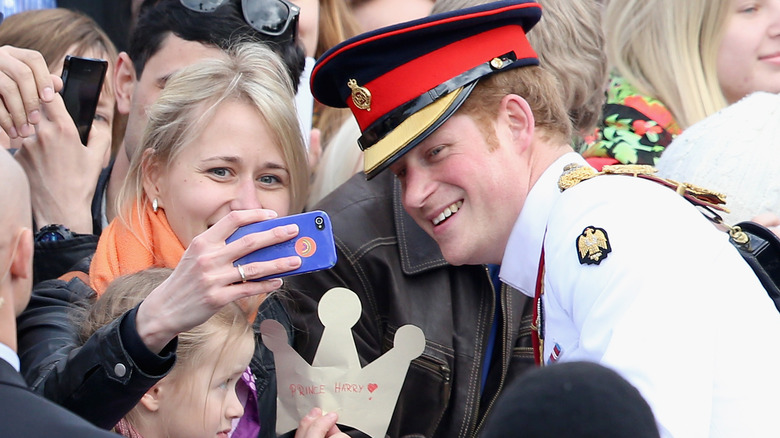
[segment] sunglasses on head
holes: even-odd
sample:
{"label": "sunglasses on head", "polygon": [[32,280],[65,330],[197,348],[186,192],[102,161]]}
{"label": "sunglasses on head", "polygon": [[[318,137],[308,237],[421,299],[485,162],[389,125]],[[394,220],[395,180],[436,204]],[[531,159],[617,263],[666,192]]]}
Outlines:
{"label": "sunglasses on head", "polygon": [[[297,34],[297,25],[300,8],[286,0],[242,0],[242,8],[245,21],[262,34],[268,36],[272,40],[280,43],[294,40]],[[210,13],[230,0],[180,0],[182,4],[189,9],[198,12]]]}

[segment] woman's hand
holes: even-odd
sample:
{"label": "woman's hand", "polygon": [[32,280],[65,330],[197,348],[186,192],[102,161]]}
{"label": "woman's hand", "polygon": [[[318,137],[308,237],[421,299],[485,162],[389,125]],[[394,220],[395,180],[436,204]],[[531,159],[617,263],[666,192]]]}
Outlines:
{"label": "woman's hand", "polygon": [[[281,287],[282,279],[243,282],[239,270],[232,264],[235,260],[255,250],[289,240],[298,234],[298,227],[294,225],[280,226],[267,231],[250,234],[226,245],[225,240],[240,226],[277,217],[276,213],[270,210],[255,209],[231,212],[207,230],[194,238],[170,277],[149,294],[140,306],[136,318],[137,331],[148,348],[156,354],[177,335],[206,321],[227,304],[236,300],[268,293]],[[241,266],[247,281],[296,269],[301,265],[301,257],[293,256],[262,262],[255,262]]]}
{"label": "woman's hand", "polygon": [[294,438],[321,438],[325,437],[344,438],[348,438],[348,435],[340,431],[336,425],[338,418],[337,414],[333,412],[323,415],[321,409],[317,408],[313,408],[300,422]]}

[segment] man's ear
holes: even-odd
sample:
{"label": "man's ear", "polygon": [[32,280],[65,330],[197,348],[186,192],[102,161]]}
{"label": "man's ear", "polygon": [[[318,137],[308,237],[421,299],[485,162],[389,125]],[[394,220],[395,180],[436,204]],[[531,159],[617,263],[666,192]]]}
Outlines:
{"label": "man's ear", "polygon": [[9,275],[12,283],[15,314],[17,317],[26,307],[29,302],[32,288],[33,266],[33,238],[31,228],[20,228],[17,238],[9,270]]}
{"label": "man's ear", "polygon": [[118,57],[114,73],[115,93],[117,108],[121,114],[128,114],[130,111],[132,96],[136,81],[136,75],[134,65],[132,61],[126,52],[121,52]]}
{"label": "man's ear", "polygon": [[308,157],[310,173],[313,175],[318,167],[320,161],[322,156],[321,135],[321,130],[317,128],[312,128],[310,132],[310,138],[308,152]]}
{"label": "man's ear", "polygon": [[32,230],[26,227],[20,229],[14,253],[14,259],[11,261],[10,276],[24,279],[32,278],[33,241],[32,234]]}
{"label": "man's ear", "polygon": [[158,200],[158,207],[164,208],[163,200],[161,197],[162,190],[161,181],[162,174],[159,163],[153,158],[154,150],[150,148],[145,150],[144,149],[142,161],[142,175],[144,192],[150,201],[156,199]]}
{"label": "man's ear", "polygon": [[504,122],[508,133],[513,143],[520,147],[521,152],[525,150],[530,144],[534,134],[535,128],[535,121],[533,113],[527,101],[521,96],[514,94],[508,94],[503,98],[499,107],[499,120]]}
{"label": "man's ear", "polygon": [[169,389],[166,383],[167,382],[159,381],[144,394],[140,400],[140,405],[146,410],[150,412],[157,412],[160,408],[162,399],[166,394]]}

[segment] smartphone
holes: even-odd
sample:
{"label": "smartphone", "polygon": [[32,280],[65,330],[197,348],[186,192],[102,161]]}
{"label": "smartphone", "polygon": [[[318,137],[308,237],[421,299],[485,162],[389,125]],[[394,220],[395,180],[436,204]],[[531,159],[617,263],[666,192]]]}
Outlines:
{"label": "smartphone", "polygon": [[257,279],[256,281],[294,275],[326,269],[333,267],[337,260],[335,245],[330,218],[324,211],[312,211],[304,213],[272,219],[242,226],[227,239],[226,244],[234,241],[248,234],[268,230],[280,226],[290,224],[297,224],[299,228],[299,234],[293,239],[264,248],[258,250],[246,255],[235,261],[234,265],[242,265],[253,262],[271,260],[291,256],[300,256],[302,261],[301,266],[294,270]]}
{"label": "smartphone", "polygon": [[77,127],[82,144],[86,145],[95,114],[108,65],[107,61],[100,59],[83,58],[68,55],[65,59],[63,68],[62,77],[64,85],[61,93],[66,107]]}

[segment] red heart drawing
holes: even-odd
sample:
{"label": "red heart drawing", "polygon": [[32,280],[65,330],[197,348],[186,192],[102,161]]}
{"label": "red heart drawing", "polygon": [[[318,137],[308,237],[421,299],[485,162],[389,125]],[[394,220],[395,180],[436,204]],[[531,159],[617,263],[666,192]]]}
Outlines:
{"label": "red heart drawing", "polygon": [[373,393],[378,387],[378,385],[374,383],[369,383],[367,386],[369,392]]}

